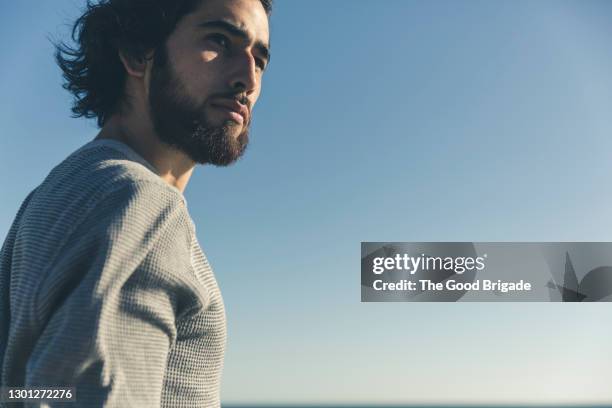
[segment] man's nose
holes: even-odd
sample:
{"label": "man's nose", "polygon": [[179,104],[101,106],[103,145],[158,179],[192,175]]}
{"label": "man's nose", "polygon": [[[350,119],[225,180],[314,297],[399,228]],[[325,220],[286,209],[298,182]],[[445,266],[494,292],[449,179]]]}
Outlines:
{"label": "man's nose", "polygon": [[258,78],[256,70],[256,64],[252,55],[246,53],[236,57],[233,73],[230,80],[232,89],[237,91],[244,92],[248,95],[252,94],[257,89],[258,83]]}

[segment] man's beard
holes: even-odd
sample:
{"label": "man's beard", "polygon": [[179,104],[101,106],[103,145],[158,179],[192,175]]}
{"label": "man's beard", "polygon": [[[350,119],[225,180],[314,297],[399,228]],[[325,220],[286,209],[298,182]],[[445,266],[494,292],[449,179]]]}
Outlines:
{"label": "man's beard", "polygon": [[207,118],[205,111],[205,101],[200,106],[190,98],[185,88],[176,75],[167,56],[165,46],[161,46],[155,55],[151,75],[149,102],[153,125],[156,132],[162,142],[181,151],[190,157],[194,162],[202,164],[208,163],[219,166],[227,166],[238,160],[244,152],[248,143],[248,135],[249,123],[245,125],[243,130],[237,137],[231,136],[236,127],[241,125],[229,119],[220,126],[213,126]]}

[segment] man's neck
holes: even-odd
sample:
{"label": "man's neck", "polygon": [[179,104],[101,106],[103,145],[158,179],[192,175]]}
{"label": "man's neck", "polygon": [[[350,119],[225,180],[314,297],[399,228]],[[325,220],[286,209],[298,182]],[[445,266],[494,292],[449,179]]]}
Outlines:
{"label": "man's neck", "polygon": [[119,116],[112,116],[105,124],[95,139],[111,139],[119,141],[125,144],[141,156],[155,168],[159,176],[169,184],[184,192],[196,164],[189,157],[182,152],[161,142],[153,130],[147,126],[139,126],[133,121],[129,121]]}

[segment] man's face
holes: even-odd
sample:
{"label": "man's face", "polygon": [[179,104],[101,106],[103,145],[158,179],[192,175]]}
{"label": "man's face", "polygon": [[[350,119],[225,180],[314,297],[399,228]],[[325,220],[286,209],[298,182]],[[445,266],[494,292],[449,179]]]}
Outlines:
{"label": "man's face", "polygon": [[195,162],[204,164],[227,165],[236,161],[246,149],[252,109],[260,93],[262,76],[269,59],[269,38],[268,19],[260,0],[205,0],[194,12],[185,16],[168,39],[165,48],[160,48],[154,56],[149,85],[149,102],[154,128],[162,141],[184,152]]}

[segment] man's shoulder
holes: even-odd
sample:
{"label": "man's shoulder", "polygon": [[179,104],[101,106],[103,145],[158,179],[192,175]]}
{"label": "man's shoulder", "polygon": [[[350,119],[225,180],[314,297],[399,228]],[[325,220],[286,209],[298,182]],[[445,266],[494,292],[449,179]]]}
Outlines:
{"label": "man's shoulder", "polygon": [[[103,223],[129,221],[129,225],[134,226],[134,221],[153,221],[163,213],[180,213],[187,228],[191,224],[184,197],[178,189],[166,183],[147,162],[124,145],[106,140],[90,142],[74,152],[54,168],[32,194],[26,210],[25,218],[30,221],[44,219],[47,224],[62,225],[64,229],[81,224],[85,221]],[[139,220],[143,216],[147,219]]]}
{"label": "man's shoulder", "polygon": [[162,180],[156,172],[155,168],[127,146],[115,140],[95,140],[86,144],[72,153],[51,171],[41,186],[46,184],[50,185],[61,183],[64,187],[82,185],[89,190],[92,186],[97,190],[116,190],[118,186],[142,182],[156,186],[160,190],[168,192],[168,194],[182,196],[179,191]]}
{"label": "man's shoulder", "polygon": [[156,172],[155,168],[128,147],[120,142],[112,140],[95,140],[86,144],[72,153],[54,168],[36,190],[36,195],[38,199],[44,198],[58,200],[82,200],[93,201],[101,199],[111,193],[121,189],[132,194],[148,194],[152,196],[160,196],[184,203],[184,197],[179,190],[165,182]]}
{"label": "man's shoulder", "polygon": [[[145,260],[152,275],[161,276],[161,271],[173,270],[182,271],[190,267],[194,228],[181,192],[168,184],[145,165],[119,150],[109,149],[103,144],[96,144],[76,151],[54,168],[48,176],[25,200],[14,222],[7,240],[6,250],[1,253],[11,254],[18,247],[19,262],[12,262],[13,268],[37,268],[41,265],[46,265],[48,276],[63,276],[71,272],[76,265],[84,265],[102,259],[120,266],[132,265],[125,273],[132,271]],[[108,271],[109,276],[116,276],[114,271]],[[181,280],[173,275],[167,279]]]}

